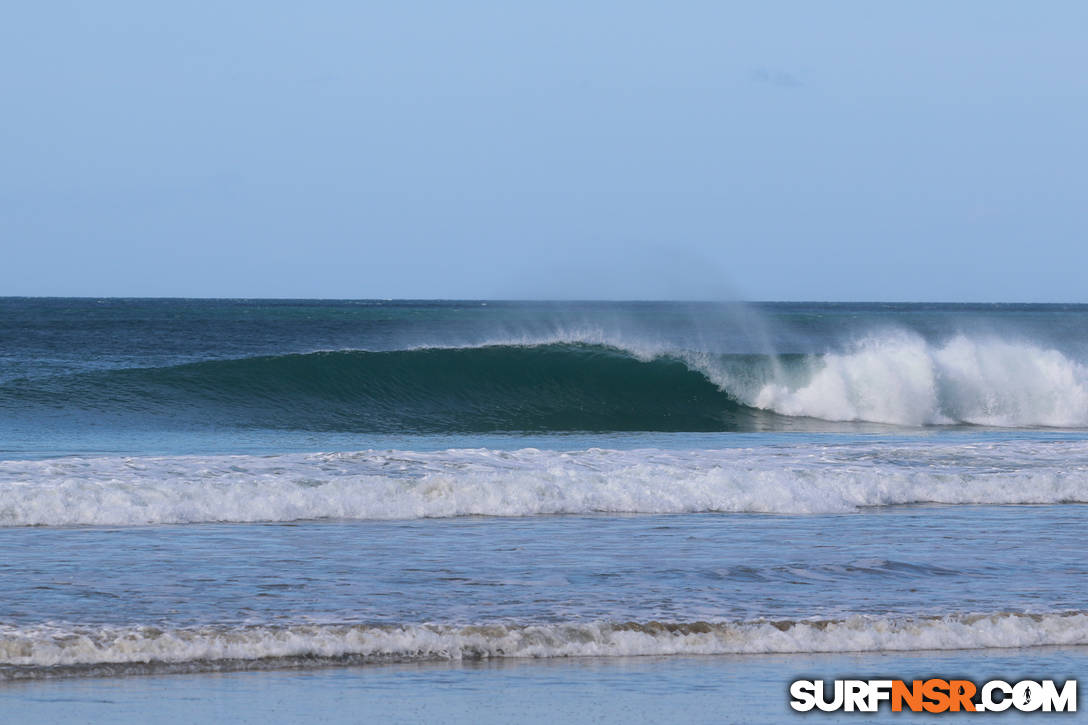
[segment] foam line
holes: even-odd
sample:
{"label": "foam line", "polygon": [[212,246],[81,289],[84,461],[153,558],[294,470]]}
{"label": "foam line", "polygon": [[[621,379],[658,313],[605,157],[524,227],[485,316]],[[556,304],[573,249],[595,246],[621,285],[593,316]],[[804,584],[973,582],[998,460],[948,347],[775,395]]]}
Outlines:
{"label": "foam line", "polygon": [[408,625],[318,624],[271,626],[210,626],[182,629],[149,627],[90,627],[48,624],[25,627],[0,626],[0,680],[93,672],[95,667],[114,666],[110,673],[221,669],[443,660],[456,661],[481,659],[844,652],[872,652],[1088,645],[1088,614],[1081,612],[1026,614],[1003,612],[922,617],[853,616],[845,619],[720,622],[574,622],[554,624]]}
{"label": "foam line", "polygon": [[284,521],[315,519],[409,519],[476,515],[517,517],[549,514],[739,512],[810,514],[854,512],[861,508],[916,503],[963,504],[1050,504],[1088,501],[1088,442],[1009,442],[999,444],[774,446],[738,449],[677,451],[587,449],[582,451],[461,449],[431,452],[387,451],[266,456],[212,456],[67,458],[33,461],[0,461],[0,526],[125,525],[180,523]]}

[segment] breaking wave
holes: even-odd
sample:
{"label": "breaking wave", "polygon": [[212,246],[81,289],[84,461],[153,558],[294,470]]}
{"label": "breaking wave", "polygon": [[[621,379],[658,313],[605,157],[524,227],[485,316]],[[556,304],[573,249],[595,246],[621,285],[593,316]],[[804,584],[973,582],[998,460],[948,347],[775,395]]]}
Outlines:
{"label": "breaking wave", "polygon": [[0,411],[82,411],[103,420],[126,418],[141,426],[151,420],[178,424],[360,432],[609,431],[721,431],[790,429],[803,421],[862,422],[909,426],[964,424],[1004,427],[1088,427],[1088,367],[1061,352],[1024,342],[958,336],[936,344],[910,332],[890,332],[861,340],[841,351],[801,355],[736,355],[576,341],[383,351],[335,351],[207,361],[164,367],[121,369],[11,381],[0,386]]}
{"label": "breaking wave", "polygon": [[1088,442],[1008,442],[970,444],[842,444],[685,451],[588,449],[583,451],[460,449],[430,452],[400,451],[279,455],[65,458],[30,461],[0,461],[0,526],[55,525],[131,525],[177,523],[284,521],[318,519],[407,519],[477,515],[518,517],[550,514],[740,512],[805,514],[853,512],[865,507],[920,503],[955,504],[1044,504],[1088,502]]}
{"label": "breaking wave", "polygon": [[825,354],[815,359],[804,381],[796,384],[774,381],[762,386],[749,403],[787,416],[806,416],[836,421],[859,420],[914,426],[962,423],[1001,427],[1043,426],[1058,427],[1082,427],[1088,423],[1088,367],[1055,350],[997,339],[982,340],[959,336],[937,346],[914,334],[896,333],[862,340],[846,352]]}
{"label": "breaking wave", "polygon": [[1088,612],[1025,614],[1004,612],[923,617],[854,616],[836,620],[758,620],[734,622],[655,622],[460,625],[416,624],[395,625],[323,624],[216,626],[175,629],[148,626],[104,627],[46,624],[22,627],[0,626],[0,680],[84,675],[211,671],[423,661],[452,661],[512,658],[609,657],[618,656],[910,651],[1088,645]]}

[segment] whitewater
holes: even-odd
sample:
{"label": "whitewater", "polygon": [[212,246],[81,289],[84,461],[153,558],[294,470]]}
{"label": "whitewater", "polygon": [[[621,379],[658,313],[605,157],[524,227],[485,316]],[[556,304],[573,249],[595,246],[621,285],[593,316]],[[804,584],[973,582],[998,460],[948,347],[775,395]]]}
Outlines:
{"label": "whitewater", "polygon": [[165,630],[149,627],[95,629],[46,625],[23,629],[0,626],[0,680],[97,674],[222,671],[300,666],[532,658],[606,657],[837,652],[841,653],[1088,645],[1088,615],[1080,611],[1046,615],[1000,613],[900,619],[858,616],[843,620],[662,623],[580,623],[541,625],[387,625],[381,626],[307,625]]}
{"label": "whitewater", "polygon": [[959,423],[1008,427],[1035,426],[1082,427],[1088,423],[1088,367],[1058,351],[1023,342],[991,338],[974,339],[962,334],[935,345],[914,334],[896,333],[857,341],[846,351],[820,355],[806,381],[794,388],[776,381],[763,386],[749,401],[755,406],[784,414],[835,420],[860,420],[917,426]]}
{"label": "whitewater", "polygon": [[103,457],[0,462],[0,526],[55,525],[121,525],[333,519],[406,519],[463,516],[529,516],[550,514],[740,512],[811,514],[852,512],[864,507],[922,503],[953,504],[1047,504],[1088,502],[1088,441],[1016,441],[1002,444],[776,446],[719,450],[591,449],[578,451],[461,449],[428,452],[389,451],[251,456]]}

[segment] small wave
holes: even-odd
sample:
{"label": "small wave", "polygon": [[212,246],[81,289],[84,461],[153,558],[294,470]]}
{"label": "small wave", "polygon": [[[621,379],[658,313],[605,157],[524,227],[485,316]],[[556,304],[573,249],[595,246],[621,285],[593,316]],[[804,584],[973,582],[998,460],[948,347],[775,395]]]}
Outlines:
{"label": "small wave", "polygon": [[196,627],[177,630],[147,626],[98,627],[46,624],[24,627],[0,626],[0,679],[21,679],[79,675],[221,670],[424,661],[454,661],[511,658],[538,658],[909,651],[1088,645],[1088,612],[1029,614],[1003,612],[922,617],[855,616],[829,620],[758,620],[735,622],[656,622],[450,625],[430,624],[380,625],[350,624],[316,624]]}
{"label": "small wave", "polygon": [[433,452],[396,451],[258,456],[102,457],[0,462],[0,526],[123,525],[178,523],[284,521],[315,519],[406,519],[466,516],[528,516],[549,514],[743,512],[806,514],[853,512],[865,507],[920,503],[957,504],[1048,504],[1088,501],[1088,442],[1009,442],[1001,444],[781,446],[695,451],[590,449],[582,451],[459,449]]}

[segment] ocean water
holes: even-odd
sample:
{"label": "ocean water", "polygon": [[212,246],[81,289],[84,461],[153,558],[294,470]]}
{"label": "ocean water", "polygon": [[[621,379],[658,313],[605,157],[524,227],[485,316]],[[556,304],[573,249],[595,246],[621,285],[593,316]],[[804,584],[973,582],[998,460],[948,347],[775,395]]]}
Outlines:
{"label": "ocean water", "polygon": [[[763,304],[21,299],[0,299],[0,707],[24,718],[54,718],[72,693],[121,692],[132,721],[140,702],[182,690],[235,703],[234,717],[245,715],[246,691],[337,688],[362,708],[414,697],[466,723],[480,699],[435,700],[453,678],[473,691],[510,690],[574,719],[627,722],[638,694],[664,687],[673,697],[704,696],[700,719],[711,721],[726,707],[737,722],[786,720],[788,680],[817,671],[824,677],[897,674],[986,678],[1021,673],[1065,679],[1088,659],[1088,305]],[[646,720],[669,698],[638,706]],[[368,682],[394,696],[374,700]],[[571,707],[596,692],[594,708]]]}

